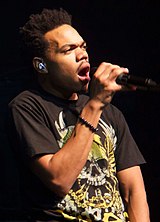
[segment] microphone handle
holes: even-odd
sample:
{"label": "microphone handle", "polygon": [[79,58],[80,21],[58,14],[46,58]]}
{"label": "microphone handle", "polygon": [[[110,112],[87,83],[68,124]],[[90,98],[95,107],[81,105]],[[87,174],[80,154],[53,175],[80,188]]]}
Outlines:
{"label": "microphone handle", "polygon": [[156,82],[151,79],[147,78],[139,77],[140,76],[135,76],[127,74],[122,74],[118,76],[116,80],[116,83],[122,85],[132,85],[145,87],[149,87],[156,86],[157,84]]}

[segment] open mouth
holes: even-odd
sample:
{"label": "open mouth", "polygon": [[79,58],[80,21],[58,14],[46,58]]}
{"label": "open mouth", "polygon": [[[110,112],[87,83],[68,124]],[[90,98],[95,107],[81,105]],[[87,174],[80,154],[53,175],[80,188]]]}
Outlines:
{"label": "open mouth", "polygon": [[90,68],[87,64],[87,66],[81,68],[79,72],[78,73],[78,78],[82,81],[89,82],[90,81],[89,70],[90,72]]}

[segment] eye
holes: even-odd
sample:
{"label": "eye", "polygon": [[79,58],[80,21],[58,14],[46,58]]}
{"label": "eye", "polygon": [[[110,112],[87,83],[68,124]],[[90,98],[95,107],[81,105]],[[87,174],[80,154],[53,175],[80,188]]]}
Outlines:
{"label": "eye", "polygon": [[67,48],[63,50],[63,53],[67,54],[68,53],[69,53],[77,47],[75,46],[69,46],[71,47],[67,47]]}
{"label": "eye", "polygon": [[62,52],[66,53],[72,50],[70,49],[72,48],[67,48],[69,49],[66,49]]}
{"label": "eye", "polygon": [[87,49],[87,45],[85,43],[84,46],[83,44],[81,48],[85,50]]}

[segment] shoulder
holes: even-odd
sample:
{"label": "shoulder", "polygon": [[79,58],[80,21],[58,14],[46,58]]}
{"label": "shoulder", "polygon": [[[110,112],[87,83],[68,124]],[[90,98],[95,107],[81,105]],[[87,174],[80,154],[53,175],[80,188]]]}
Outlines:
{"label": "shoulder", "polygon": [[35,101],[40,99],[40,94],[39,94],[37,90],[37,92],[33,90],[26,90],[22,92],[15,97],[10,101],[9,106],[10,107],[22,104],[28,103],[32,103],[32,101]]}
{"label": "shoulder", "polygon": [[108,106],[104,109],[101,117],[107,124],[112,125],[112,127],[116,130],[120,129],[122,130],[127,127],[127,123],[122,111],[119,108],[112,104],[108,104]]}
{"label": "shoulder", "polygon": [[105,114],[103,115],[108,115],[115,118],[119,118],[119,117],[123,116],[123,114],[121,110],[116,106],[110,103],[111,104],[108,104],[106,108],[105,108],[103,113]]}
{"label": "shoulder", "polygon": [[44,113],[44,110],[46,110],[46,107],[50,107],[48,104],[49,99],[48,98],[46,94],[35,88],[27,90],[26,90],[22,92],[12,99],[8,105],[9,110],[11,110],[14,112],[18,112],[23,113],[25,112],[33,114],[33,112]]}

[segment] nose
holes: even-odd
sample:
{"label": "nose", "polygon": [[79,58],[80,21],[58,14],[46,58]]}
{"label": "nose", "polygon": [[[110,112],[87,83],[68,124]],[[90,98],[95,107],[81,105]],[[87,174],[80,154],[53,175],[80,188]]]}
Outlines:
{"label": "nose", "polygon": [[88,54],[86,50],[86,49],[79,47],[78,49],[77,47],[76,56],[76,60],[77,62],[81,60],[87,60],[88,62]]}

